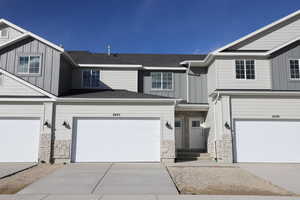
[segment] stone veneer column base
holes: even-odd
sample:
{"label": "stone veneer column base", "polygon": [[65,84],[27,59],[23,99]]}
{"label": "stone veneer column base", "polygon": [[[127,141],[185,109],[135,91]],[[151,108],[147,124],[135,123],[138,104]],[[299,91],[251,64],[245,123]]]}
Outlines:
{"label": "stone veneer column base", "polygon": [[223,163],[233,163],[233,151],[232,136],[229,134],[225,134],[222,136],[222,140],[218,140],[217,143],[217,156],[218,162]]}
{"label": "stone veneer column base", "polygon": [[51,161],[51,133],[43,133],[40,135],[39,152],[39,162],[43,162],[48,163]]}
{"label": "stone veneer column base", "polygon": [[161,162],[163,162],[169,160],[173,160],[174,163],[175,157],[175,141],[171,140],[163,140],[161,143]]}
{"label": "stone veneer column base", "polygon": [[175,163],[175,158],[167,158],[169,159],[164,158],[162,160],[161,158],[161,163],[166,164]]}
{"label": "stone veneer column base", "polygon": [[56,140],[54,143],[54,152],[53,159],[55,163],[62,163],[67,162],[65,163],[70,163],[71,159],[71,140]]}

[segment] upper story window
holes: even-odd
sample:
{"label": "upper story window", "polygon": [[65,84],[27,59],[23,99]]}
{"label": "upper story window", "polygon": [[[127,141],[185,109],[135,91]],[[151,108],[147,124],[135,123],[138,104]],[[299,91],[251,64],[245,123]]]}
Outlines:
{"label": "upper story window", "polygon": [[151,72],[152,84],[152,89],[159,90],[169,90],[173,89],[173,73],[171,72]]}
{"label": "upper story window", "polygon": [[28,75],[35,74],[40,74],[41,62],[41,56],[34,55],[34,56],[29,55],[27,56],[21,56],[20,55],[17,69],[17,73],[22,74],[30,74]]}
{"label": "upper story window", "polygon": [[100,86],[100,71],[98,70],[92,69],[88,69],[90,70],[82,70],[82,86],[85,88],[99,88]]}
{"label": "upper story window", "polygon": [[252,80],[255,79],[255,64],[254,60],[236,60],[235,63],[236,75],[236,79],[248,79]]}
{"label": "upper story window", "polygon": [[8,38],[8,31],[5,27],[5,29],[0,30],[0,38]]}
{"label": "upper story window", "polygon": [[290,60],[290,78],[293,79],[300,79],[299,66],[299,60]]}

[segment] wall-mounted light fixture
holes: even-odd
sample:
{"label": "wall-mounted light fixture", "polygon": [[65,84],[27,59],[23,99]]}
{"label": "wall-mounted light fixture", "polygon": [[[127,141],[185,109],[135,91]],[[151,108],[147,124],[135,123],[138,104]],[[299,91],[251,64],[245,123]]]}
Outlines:
{"label": "wall-mounted light fixture", "polygon": [[225,122],[224,127],[227,129],[231,129],[230,124],[229,126],[228,122]]}
{"label": "wall-mounted light fixture", "polygon": [[68,122],[64,121],[62,125],[66,128],[69,129],[70,129],[70,126]]}
{"label": "wall-mounted light fixture", "polygon": [[47,121],[45,121],[44,124],[44,126],[48,127],[46,128],[51,128],[51,126],[49,122]]}
{"label": "wall-mounted light fixture", "polygon": [[167,121],[165,124],[165,125],[168,129],[172,129],[172,128],[171,124]]}

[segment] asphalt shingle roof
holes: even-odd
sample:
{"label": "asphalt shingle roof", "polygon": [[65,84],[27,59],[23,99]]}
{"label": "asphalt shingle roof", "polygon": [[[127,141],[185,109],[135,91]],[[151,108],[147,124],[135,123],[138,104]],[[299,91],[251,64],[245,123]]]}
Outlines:
{"label": "asphalt shingle roof", "polygon": [[68,51],[68,52],[75,62],[79,64],[130,64],[148,66],[171,67],[177,67],[181,65],[179,63],[185,60],[203,60],[207,55],[185,54],[129,54],[121,54],[113,53],[109,55],[105,53],[92,53],[88,51]]}
{"label": "asphalt shingle roof", "polygon": [[159,98],[170,99],[169,97],[165,97],[156,95],[147,94],[129,91],[127,90],[110,90],[86,89],[74,89],[72,90],[71,90],[67,93],[59,97],[66,98],[130,98],[128,99],[133,98],[133,99],[138,98],[147,99],[152,98],[150,99]]}

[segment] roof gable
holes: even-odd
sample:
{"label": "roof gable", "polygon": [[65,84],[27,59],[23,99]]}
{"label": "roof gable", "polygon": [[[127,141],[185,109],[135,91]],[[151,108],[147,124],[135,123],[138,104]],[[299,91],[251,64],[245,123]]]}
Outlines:
{"label": "roof gable", "polygon": [[255,50],[262,51],[268,51],[289,41],[295,38],[300,36],[300,10],[299,10],[287,16],[268,25],[254,32],[249,34],[244,37],[216,50],[212,53],[217,53],[225,51],[257,51]]}

